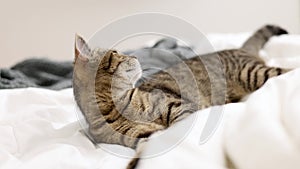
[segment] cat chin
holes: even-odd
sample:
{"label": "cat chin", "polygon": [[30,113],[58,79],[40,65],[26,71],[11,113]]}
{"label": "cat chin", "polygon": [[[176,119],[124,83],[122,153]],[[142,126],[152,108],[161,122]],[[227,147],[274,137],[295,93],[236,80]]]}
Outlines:
{"label": "cat chin", "polygon": [[135,75],[130,79],[131,83],[131,85],[132,83],[134,87],[135,85],[142,76],[142,71],[140,71],[142,70],[138,71],[136,75]]}

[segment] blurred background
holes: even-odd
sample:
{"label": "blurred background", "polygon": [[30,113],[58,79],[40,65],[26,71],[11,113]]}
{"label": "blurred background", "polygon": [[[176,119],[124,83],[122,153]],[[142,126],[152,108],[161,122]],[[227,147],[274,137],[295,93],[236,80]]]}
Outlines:
{"label": "blurred background", "polygon": [[205,34],[210,33],[228,33],[251,32],[267,23],[272,23],[277,24],[289,30],[289,32],[295,34],[300,33],[300,0],[288,0],[284,1],[280,0],[243,0],[183,0],[153,0],[149,1],[133,0],[122,1],[118,0],[47,0],[28,0],[24,1],[16,0],[0,0],[0,35],[1,39],[0,43],[1,55],[0,67],[8,67],[24,59],[32,57],[47,57],[54,60],[73,60],[74,36],[77,32],[88,40],[97,30],[116,19],[139,12],[160,12],[174,15],[183,19],[192,24]]}

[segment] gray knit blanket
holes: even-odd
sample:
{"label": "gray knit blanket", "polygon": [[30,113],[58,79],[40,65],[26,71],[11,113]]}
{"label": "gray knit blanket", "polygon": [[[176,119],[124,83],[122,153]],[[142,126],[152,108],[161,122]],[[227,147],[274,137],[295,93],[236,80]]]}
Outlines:
{"label": "gray knit blanket", "polygon": [[[6,89],[21,88],[32,87],[45,88],[54,90],[58,90],[72,87],[72,80],[73,66],[72,61],[61,62],[53,61],[47,59],[35,58],[33,59],[28,59],[20,62],[8,69],[0,68],[0,89]],[[194,54],[191,48],[187,47],[179,46],[174,39],[162,39],[157,42],[151,47],[145,48],[141,48],[136,50],[128,51],[122,53],[137,56],[142,66],[143,70],[143,77],[146,77],[160,70],[170,66],[180,61],[180,60],[192,57]]]}

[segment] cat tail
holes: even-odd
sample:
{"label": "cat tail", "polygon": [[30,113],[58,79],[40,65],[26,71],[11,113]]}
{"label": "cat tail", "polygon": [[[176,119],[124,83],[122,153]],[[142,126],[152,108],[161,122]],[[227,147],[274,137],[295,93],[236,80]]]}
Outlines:
{"label": "cat tail", "polygon": [[278,36],[284,34],[288,34],[288,32],[284,29],[278,26],[274,25],[265,25],[259,29],[249,38],[247,40],[243,45],[241,48],[243,50],[253,55],[258,55],[260,50],[268,41],[272,36]]}
{"label": "cat tail", "polygon": [[146,139],[141,140],[138,144],[136,148],[136,153],[135,155],[128,164],[126,168],[127,169],[136,169],[142,157],[140,156],[142,156],[142,152],[143,152],[145,148],[145,144],[147,143],[148,139],[149,138],[144,138]]}

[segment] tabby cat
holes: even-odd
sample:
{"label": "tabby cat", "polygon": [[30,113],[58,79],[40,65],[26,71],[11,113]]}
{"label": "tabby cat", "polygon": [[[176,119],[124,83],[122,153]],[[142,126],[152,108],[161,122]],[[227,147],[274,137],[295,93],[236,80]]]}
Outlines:
{"label": "tabby cat", "polygon": [[[139,85],[135,87],[136,82],[140,79],[142,72],[141,67],[136,57],[121,54],[114,50],[105,50],[98,48],[91,50],[83,39],[77,35],[75,41],[75,58],[73,83],[75,99],[86,120],[89,125],[88,131],[93,140],[98,143],[103,143],[118,144],[132,148],[136,148],[138,144],[146,140],[153,132],[164,129],[189,115],[197,110],[216,105],[220,105],[228,103],[237,102],[246,95],[258,89],[270,78],[284,73],[290,70],[279,68],[266,66],[263,60],[259,58],[258,52],[270,38],[275,35],[288,34],[285,30],[277,26],[271,25],[266,25],[255,32],[244,44],[240,49],[225,50],[191,58],[183,61],[163,70],[153,74]],[[137,165],[138,157],[129,164],[128,168],[133,168]]]}

